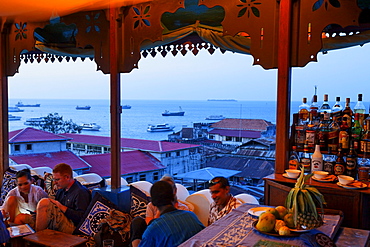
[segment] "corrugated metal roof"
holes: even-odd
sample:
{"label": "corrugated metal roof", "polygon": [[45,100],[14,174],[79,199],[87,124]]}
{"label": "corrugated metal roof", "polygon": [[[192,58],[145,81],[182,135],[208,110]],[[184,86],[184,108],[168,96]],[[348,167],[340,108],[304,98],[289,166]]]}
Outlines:
{"label": "corrugated metal roof", "polygon": [[[121,148],[128,148],[140,150],[144,151],[159,152],[165,152],[186,149],[198,147],[202,147],[199,145],[190,144],[182,143],[178,143],[163,141],[146,140],[140,139],[121,138]],[[85,144],[97,145],[110,146],[110,137],[100,136],[86,135],[66,133],[62,135],[72,139],[71,142]]]}
{"label": "corrugated metal roof", "polygon": [[262,131],[266,131],[268,126],[274,125],[270,122],[262,119],[237,119],[227,118],[215,123],[210,127],[217,129],[238,129],[247,130]]}
{"label": "corrugated metal roof", "polygon": [[238,149],[238,151],[234,154],[237,155],[251,156],[258,157],[262,157],[274,159],[275,157],[275,150],[268,151],[266,150],[245,149]]}
{"label": "corrugated metal roof", "polygon": [[[129,174],[148,171],[164,169],[166,167],[161,164],[161,162],[154,157],[148,152],[136,151],[129,151],[125,152],[121,152],[121,175]],[[81,158],[91,165],[90,172],[96,173],[103,177],[107,177],[111,176],[110,165],[111,158],[110,154],[98,154],[96,155],[91,155],[81,156]]]}
{"label": "corrugated metal roof", "polygon": [[34,168],[39,167],[45,166],[49,167],[53,169],[55,165],[61,163],[65,163],[71,166],[73,170],[80,169],[88,169],[89,165],[79,157],[73,153],[69,151],[62,151],[58,152],[40,153],[35,154],[17,155],[10,155],[9,158],[18,164],[27,164]]}
{"label": "corrugated metal roof", "polygon": [[222,176],[226,178],[228,178],[240,173],[240,171],[228,169],[223,169],[211,167],[207,167],[202,169],[191,171],[186,173],[178,174],[174,176],[175,178],[192,179],[204,180],[208,181],[217,176]]}
{"label": "corrugated metal roof", "polygon": [[270,174],[274,173],[274,164],[269,161],[251,159],[243,158],[227,157],[223,157],[207,163],[206,166],[209,167],[214,167],[218,168],[227,169],[237,170],[242,172],[236,175],[239,177],[243,177],[247,178],[247,177],[256,179],[260,179]]}
{"label": "corrugated metal roof", "polygon": [[63,141],[71,139],[69,138],[61,135],[55,134],[48,132],[32,128],[33,127],[28,127],[26,128],[9,132],[9,143],[31,142],[35,142],[56,141]]}
{"label": "corrugated metal roof", "polygon": [[217,134],[223,136],[237,137],[250,138],[260,138],[261,136],[261,132],[257,131],[245,130],[234,130],[218,129],[214,129],[210,131],[209,134]]}

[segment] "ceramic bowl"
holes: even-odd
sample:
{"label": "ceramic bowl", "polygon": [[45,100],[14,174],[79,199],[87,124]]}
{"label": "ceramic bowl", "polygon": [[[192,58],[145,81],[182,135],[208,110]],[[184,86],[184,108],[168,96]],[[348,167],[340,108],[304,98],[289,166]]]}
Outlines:
{"label": "ceramic bowl", "polygon": [[314,172],[314,177],[318,179],[322,179],[326,177],[327,175],[328,177],[328,172],[322,171],[314,171],[313,174]]}
{"label": "ceramic bowl", "polygon": [[339,182],[343,185],[346,185],[354,181],[354,178],[349,176],[341,175],[339,175],[338,178]]}
{"label": "ceramic bowl", "polygon": [[289,170],[285,170],[287,174],[288,177],[292,178],[296,178],[300,175],[301,171],[300,170],[288,169]]}

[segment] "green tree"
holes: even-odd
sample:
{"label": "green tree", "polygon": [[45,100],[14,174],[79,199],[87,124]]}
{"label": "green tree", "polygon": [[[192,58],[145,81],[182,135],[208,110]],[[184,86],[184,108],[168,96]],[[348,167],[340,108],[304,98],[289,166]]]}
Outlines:
{"label": "green tree", "polygon": [[37,123],[31,124],[31,126],[33,126],[44,131],[47,131],[55,134],[64,133],[80,133],[81,131],[81,127],[79,126],[71,120],[64,121],[62,116],[61,115],[60,117],[58,113],[49,113],[46,117],[42,117],[44,121]]}

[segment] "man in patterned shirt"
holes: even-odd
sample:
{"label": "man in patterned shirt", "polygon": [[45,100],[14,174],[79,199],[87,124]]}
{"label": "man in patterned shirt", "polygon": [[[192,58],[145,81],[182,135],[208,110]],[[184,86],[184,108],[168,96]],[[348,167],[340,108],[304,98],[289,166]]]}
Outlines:
{"label": "man in patterned shirt", "polygon": [[234,209],[240,206],[243,203],[237,199],[230,194],[230,187],[229,182],[226,178],[222,177],[215,177],[209,181],[209,188],[212,198],[214,201],[210,206],[210,211],[208,221],[208,225],[210,225],[216,221],[229,213]]}

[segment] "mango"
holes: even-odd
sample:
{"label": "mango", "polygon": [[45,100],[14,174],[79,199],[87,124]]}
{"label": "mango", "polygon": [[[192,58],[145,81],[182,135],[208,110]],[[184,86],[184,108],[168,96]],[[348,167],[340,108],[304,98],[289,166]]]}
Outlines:
{"label": "mango", "polygon": [[271,213],[265,212],[259,216],[259,219],[256,225],[256,227],[259,231],[266,232],[271,232],[274,228],[276,220],[276,216]]}
{"label": "mango", "polygon": [[293,214],[286,214],[284,217],[284,221],[289,228],[295,228],[294,220],[293,218]]}
{"label": "mango", "polygon": [[279,230],[282,226],[286,226],[285,222],[282,220],[276,220],[274,230],[277,232],[279,232]]}
{"label": "mango", "polygon": [[280,226],[279,232],[278,230],[279,235],[290,235],[290,233],[291,233],[289,228],[286,226],[282,226],[281,228]]}
{"label": "mango", "polygon": [[279,218],[279,214],[277,210],[274,208],[269,208],[265,211],[268,213],[272,213],[276,218]]}
{"label": "mango", "polygon": [[283,220],[285,215],[289,212],[288,211],[284,206],[279,206],[275,207],[275,208],[279,215],[279,218]]}

